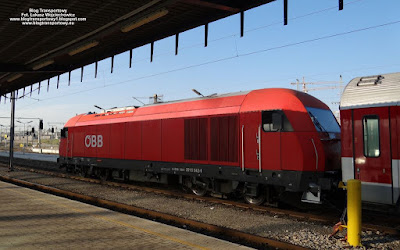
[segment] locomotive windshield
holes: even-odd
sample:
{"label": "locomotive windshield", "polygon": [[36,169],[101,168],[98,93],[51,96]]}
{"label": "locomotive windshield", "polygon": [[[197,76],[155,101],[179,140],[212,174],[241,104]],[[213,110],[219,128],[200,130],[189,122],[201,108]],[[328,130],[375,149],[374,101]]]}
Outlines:
{"label": "locomotive windshield", "polygon": [[333,115],[331,111],[329,110],[320,109],[316,108],[306,107],[307,110],[318,132],[329,132],[340,133],[340,128],[335,117]]}

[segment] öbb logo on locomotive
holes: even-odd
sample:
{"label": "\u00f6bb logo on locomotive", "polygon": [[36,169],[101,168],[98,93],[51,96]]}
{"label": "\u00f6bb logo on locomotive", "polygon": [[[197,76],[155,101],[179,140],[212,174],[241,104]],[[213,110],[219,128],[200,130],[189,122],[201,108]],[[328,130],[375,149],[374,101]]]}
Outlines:
{"label": "\u00f6bb logo on locomotive", "polygon": [[92,148],[98,147],[100,147],[99,148],[103,146],[103,136],[101,135],[87,135],[85,138],[85,145],[87,148],[94,147]]}

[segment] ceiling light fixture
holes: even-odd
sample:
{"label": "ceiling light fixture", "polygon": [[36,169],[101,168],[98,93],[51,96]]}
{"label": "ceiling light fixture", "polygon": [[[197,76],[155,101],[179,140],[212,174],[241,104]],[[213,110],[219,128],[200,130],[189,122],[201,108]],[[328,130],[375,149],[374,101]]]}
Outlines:
{"label": "ceiling light fixture", "polygon": [[74,55],[82,52],[98,45],[100,43],[97,41],[93,41],[89,43],[88,43],[76,48],[77,49],[74,49],[67,53],[71,56],[73,56]]}
{"label": "ceiling light fixture", "polygon": [[15,75],[14,75],[7,79],[7,82],[11,82],[21,77],[23,74],[17,74]]}
{"label": "ceiling light fixture", "polygon": [[49,65],[54,63],[54,60],[50,59],[52,60],[49,60],[36,64],[32,67],[33,70],[37,70]]}
{"label": "ceiling light fixture", "polygon": [[154,12],[142,18],[124,26],[121,29],[122,32],[128,32],[139,27],[158,19],[168,14],[169,11],[166,9],[161,9],[161,10]]}

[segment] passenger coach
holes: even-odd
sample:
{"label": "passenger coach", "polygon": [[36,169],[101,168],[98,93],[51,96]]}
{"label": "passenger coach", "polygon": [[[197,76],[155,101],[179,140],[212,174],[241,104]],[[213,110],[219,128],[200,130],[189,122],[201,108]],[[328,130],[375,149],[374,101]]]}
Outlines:
{"label": "passenger coach", "polygon": [[340,106],[342,133],[342,165],[343,181],[350,179],[359,179],[362,183],[362,201],[391,205],[399,202],[399,186],[400,132],[400,73],[394,73],[381,75],[355,78],[348,84],[343,93]]}
{"label": "passenger coach", "polygon": [[337,175],[340,169],[340,129],[332,113],[326,105],[317,99],[307,94],[287,89],[263,89],[253,91],[148,105],[137,108],[112,109],[100,114],[82,114],[72,118],[65,124],[60,145],[60,164],[70,170],[86,175],[96,175],[103,178],[118,178],[143,181],[154,181],[167,183],[174,179],[200,195],[210,192],[223,196],[234,194],[243,195],[248,202],[256,204],[262,203],[266,196],[271,204],[285,192],[303,193],[303,201],[320,203],[322,190],[330,190],[338,179]]}

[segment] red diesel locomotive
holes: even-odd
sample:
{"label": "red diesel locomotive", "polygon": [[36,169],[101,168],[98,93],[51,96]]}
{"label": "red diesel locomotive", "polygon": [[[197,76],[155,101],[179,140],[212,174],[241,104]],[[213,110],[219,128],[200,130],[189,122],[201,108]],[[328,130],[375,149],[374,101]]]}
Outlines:
{"label": "red diesel locomotive", "polygon": [[349,179],[357,179],[361,180],[362,188],[362,200],[368,202],[380,204],[395,205],[400,206],[400,182],[400,73],[393,73],[375,76],[359,77],[352,80],[346,87],[343,93],[340,106],[342,131],[342,167],[343,181],[345,182]]}
{"label": "red diesel locomotive", "polygon": [[340,173],[340,128],[330,109],[319,100],[305,93],[287,89],[262,89],[245,92],[148,105],[136,108],[111,109],[99,114],[81,114],[70,119],[62,130],[59,163],[69,171],[73,171],[86,175],[96,175],[102,178],[119,178],[127,180],[163,182],[176,181],[193,190],[195,194],[202,195],[209,191],[219,195],[242,194],[248,203],[259,204],[265,201],[273,203],[285,192],[303,193],[302,200],[308,202],[321,203],[321,191],[331,190],[336,186]]}

